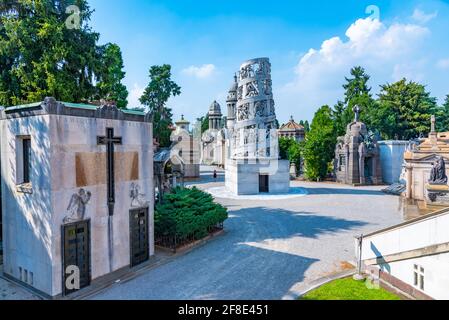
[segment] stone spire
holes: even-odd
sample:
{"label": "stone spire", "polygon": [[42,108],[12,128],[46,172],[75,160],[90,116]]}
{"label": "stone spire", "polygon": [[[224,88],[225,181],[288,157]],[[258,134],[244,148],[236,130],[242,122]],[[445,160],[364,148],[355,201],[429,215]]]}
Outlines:
{"label": "stone spire", "polygon": [[236,115],[237,93],[238,85],[237,80],[237,76],[235,73],[234,77],[234,81],[229,90],[227,98],[227,126],[228,128],[232,128],[234,126]]}

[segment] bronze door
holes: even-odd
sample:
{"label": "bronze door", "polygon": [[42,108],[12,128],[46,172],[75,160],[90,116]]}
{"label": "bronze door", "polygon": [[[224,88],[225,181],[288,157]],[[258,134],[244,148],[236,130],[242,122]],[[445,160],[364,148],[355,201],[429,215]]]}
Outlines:
{"label": "bronze door", "polygon": [[90,271],[90,225],[89,221],[82,221],[63,226],[63,282],[64,294],[69,294],[77,290],[76,289],[68,288],[66,284],[66,280],[70,273],[67,273],[71,266],[76,266],[79,270],[79,288],[81,289],[90,285],[91,278]]}
{"label": "bronze door", "polygon": [[149,259],[149,240],[148,217],[148,208],[144,208],[140,209],[130,210],[130,260],[131,266],[135,266],[144,262]]}

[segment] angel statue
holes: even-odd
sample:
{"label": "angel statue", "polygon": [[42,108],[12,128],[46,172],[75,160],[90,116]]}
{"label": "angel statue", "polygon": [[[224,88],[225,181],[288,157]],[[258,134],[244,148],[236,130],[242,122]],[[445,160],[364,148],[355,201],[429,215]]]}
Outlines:
{"label": "angel statue", "polygon": [[131,207],[142,207],[146,205],[147,203],[147,201],[143,198],[145,195],[141,193],[140,192],[140,188],[139,184],[132,182],[130,188],[130,193],[131,203]]}
{"label": "angel statue", "polygon": [[445,163],[445,162],[443,158],[444,157],[438,156],[435,163],[432,164],[432,167],[429,181],[427,181],[431,184],[443,184],[443,185],[447,184],[448,178],[446,174]]}
{"label": "angel statue", "polygon": [[89,191],[86,192],[84,189],[80,189],[77,193],[72,195],[71,199],[67,208],[67,210],[69,213],[63,220],[64,223],[69,223],[77,221],[83,220],[85,215],[86,207],[91,198],[91,192]]}

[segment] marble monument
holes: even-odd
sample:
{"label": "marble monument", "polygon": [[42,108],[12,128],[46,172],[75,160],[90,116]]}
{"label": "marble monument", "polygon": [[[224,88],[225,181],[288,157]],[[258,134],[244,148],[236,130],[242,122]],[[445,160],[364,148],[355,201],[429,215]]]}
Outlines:
{"label": "marble monument", "polygon": [[271,65],[268,58],[257,58],[245,62],[241,65],[240,70],[235,78],[228,95],[227,104],[228,108],[227,129],[228,155],[226,159],[225,185],[228,190],[237,195],[248,195],[262,193],[287,193],[289,189],[289,160],[279,160],[278,134],[275,123],[276,119],[275,106],[272,89],[271,70]]}
{"label": "marble monument", "polygon": [[153,166],[152,125],[144,112],[121,110],[110,104],[96,106],[58,102],[52,98],[46,98],[43,102],[4,109],[0,113],[2,212],[3,222],[4,275],[21,282],[51,298],[69,294],[94,282],[103,276],[120,271],[148,260],[154,254],[153,231]]}

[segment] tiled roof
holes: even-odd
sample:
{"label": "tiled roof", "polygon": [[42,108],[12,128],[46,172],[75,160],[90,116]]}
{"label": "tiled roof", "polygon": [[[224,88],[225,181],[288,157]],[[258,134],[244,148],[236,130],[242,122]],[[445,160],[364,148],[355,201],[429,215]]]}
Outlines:
{"label": "tiled roof", "polygon": [[291,118],[289,122],[281,126],[280,131],[289,131],[304,130],[304,127],[301,125],[297,123]]}

